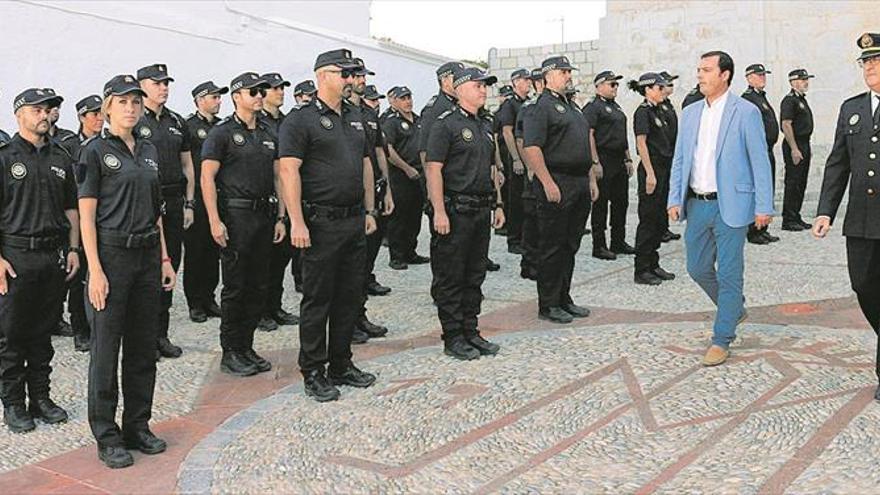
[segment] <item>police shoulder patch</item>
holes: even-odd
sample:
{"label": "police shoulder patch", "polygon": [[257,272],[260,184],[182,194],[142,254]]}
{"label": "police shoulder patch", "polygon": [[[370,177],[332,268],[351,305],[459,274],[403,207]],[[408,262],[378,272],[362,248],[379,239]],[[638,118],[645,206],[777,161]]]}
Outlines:
{"label": "police shoulder patch", "polygon": [[472,131],[468,128],[463,128],[461,131],[461,135],[462,139],[466,142],[470,142],[473,141],[474,136]]}
{"label": "police shoulder patch", "polygon": [[613,111],[612,107],[610,105],[606,105],[605,107],[605,111],[608,113],[612,113]]}
{"label": "police shoulder patch", "polygon": [[562,114],[566,113],[567,110],[565,106],[560,103],[556,103],[554,106],[557,112]]}
{"label": "police shoulder patch", "polygon": [[857,124],[859,124],[858,123],[860,119],[860,115],[857,113],[853,113],[849,118],[849,125],[853,126]]}
{"label": "police shoulder patch", "polygon": [[204,128],[199,128],[197,131],[197,135],[200,139],[204,139],[206,138],[208,133],[207,132]]}
{"label": "police shoulder patch", "polygon": [[799,108],[804,109],[805,109],[805,104],[803,102],[799,102],[798,104]]}
{"label": "police shoulder patch", "polygon": [[145,138],[149,138],[152,136],[152,132],[150,128],[145,125],[139,128],[138,134],[142,137]]}
{"label": "police shoulder patch", "polygon": [[401,128],[404,130],[409,130],[410,126],[409,122],[403,121],[401,123]]}
{"label": "police shoulder patch", "polygon": [[103,162],[109,169],[113,170],[117,170],[121,167],[121,163],[119,159],[114,155],[108,153],[103,156]]}
{"label": "police shoulder patch", "polygon": [[328,130],[332,129],[333,127],[333,123],[331,119],[329,117],[325,116],[321,116],[319,120],[322,127]]}
{"label": "police shoulder patch", "polygon": [[28,171],[26,166],[20,162],[15,162],[10,168],[10,173],[14,179],[20,180],[26,177]]}
{"label": "police shoulder patch", "polygon": [[232,138],[232,139],[235,144],[240,146],[245,144],[245,137],[243,134],[239,133],[233,133]]}

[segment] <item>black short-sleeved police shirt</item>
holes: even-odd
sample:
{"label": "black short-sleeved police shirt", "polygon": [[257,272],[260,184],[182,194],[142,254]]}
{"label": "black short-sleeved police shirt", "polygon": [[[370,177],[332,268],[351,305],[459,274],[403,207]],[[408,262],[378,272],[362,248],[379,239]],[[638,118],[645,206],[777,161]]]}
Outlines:
{"label": "black short-sleeved police shirt", "polygon": [[278,156],[275,132],[270,129],[271,124],[258,118],[256,128],[251,130],[239,119],[237,113],[225,119],[211,130],[202,148],[202,160],[214,160],[220,162],[220,168],[216,178],[216,183],[219,197],[227,199],[263,199],[274,194],[274,163]]}
{"label": "black short-sleeved police shirt", "polygon": [[515,94],[502,103],[495,115],[497,129],[496,131],[499,141],[499,147],[502,161],[508,162],[513,161],[503,137],[503,130],[505,126],[515,127],[517,117],[525,100]]}
{"label": "black short-sleeved police shirt", "polygon": [[671,101],[667,97],[659,106],[665,115],[667,124],[666,128],[670,139],[674,146],[677,137],[678,127],[678,116]]}
{"label": "black short-sleeved police shirt", "polygon": [[59,144],[70,154],[75,164],[78,160],[82,145],[88,138],[81,132],[78,134],[74,135],[74,137],[63,140]]}
{"label": "black short-sleeved police shirt", "polygon": [[413,119],[409,120],[400,112],[395,111],[388,117],[382,125],[382,129],[388,144],[392,146],[405,162],[420,171],[422,167],[419,152],[419,145],[421,124],[421,120],[417,114],[412,114]]}
{"label": "black short-sleeved police shirt", "polygon": [[376,148],[386,149],[386,141],[379,122],[378,111],[361,103],[361,105],[354,105],[361,113],[367,141],[370,147],[369,154],[375,180],[382,177],[381,170],[378,164],[378,156],[376,152]]}
{"label": "black short-sleeved police shirt", "polygon": [[281,124],[286,117],[286,115],[278,108],[278,116],[276,117],[266,110],[264,109],[259,112],[258,117],[261,120],[266,123],[268,128],[277,138],[277,134]]}
{"label": "black short-sleeved police shirt", "polygon": [[491,172],[493,167],[495,143],[491,122],[485,117],[474,115],[457,106],[451,110],[439,116],[431,131],[426,152],[426,162],[439,162],[443,164],[442,170],[444,189],[448,194],[459,194],[478,195],[491,194],[494,190]]}
{"label": "black short-sleeved police shirt", "polygon": [[628,148],[627,133],[627,116],[617,102],[612,99],[606,99],[598,96],[593,100],[583,107],[583,112],[590,127],[594,132],[594,137],[598,151],[622,152]]}
{"label": "black short-sleeved police shirt", "polygon": [[133,131],[138,137],[150,140],[155,146],[159,155],[159,163],[163,185],[184,185],[186,181],[183,171],[183,167],[180,158],[180,154],[191,150],[185,121],[180,115],[165,107],[158,117],[152,110],[145,108],[143,116]]}
{"label": "black short-sleeved police shirt", "polygon": [[653,105],[646,100],[636,108],[634,115],[633,122],[634,133],[636,137],[643,135],[647,137],[647,144],[649,155],[652,160],[652,165],[658,165],[653,162],[658,158],[672,159],[674,152],[674,141],[670,140],[670,133],[668,129],[668,123],[666,119],[666,114],[659,105]]}
{"label": "black short-sleeved police shirt", "polygon": [[68,152],[52,139],[38,149],[31,143],[17,134],[8,142],[0,146],[0,234],[35,237],[66,235],[70,227],[64,211],[77,209],[75,178],[72,159]]}
{"label": "black short-sleeved police shirt", "polygon": [[[220,119],[216,118],[209,120],[198,111],[186,118],[188,139],[194,166],[194,177],[196,190],[200,190],[201,165],[202,157],[202,146],[212,128],[220,122]],[[199,194],[196,194],[195,198],[199,198]]]}
{"label": "black short-sleeved police shirt", "polygon": [[422,129],[419,141],[419,152],[426,151],[428,136],[431,127],[439,116],[452,108],[456,103],[456,98],[448,94],[441,90],[427,102],[420,114],[421,118]]}
{"label": "black short-sleeved police shirt", "polygon": [[805,95],[799,95],[793,90],[784,97],[781,103],[780,117],[780,121],[791,120],[794,133],[797,138],[809,138],[813,132],[813,115],[810,107],[806,99]]}
{"label": "black short-sleeved police shirt", "polygon": [[11,138],[8,134],[1,129],[0,130],[0,144],[3,144],[8,142],[12,139]]}
{"label": "black short-sleeved police shirt", "polygon": [[317,97],[307,104],[294,109],[283,122],[279,134],[279,156],[299,158],[303,162],[300,168],[303,201],[324,205],[339,206],[354,206],[363,202],[363,158],[368,158],[371,145],[367,141],[360,113],[350,104],[342,103],[340,115]]}
{"label": "black short-sleeved police shirt", "polygon": [[77,133],[60,127],[56,127],[54,134],[51,135],[51,138],[64,148],[72,156],[74,156],[74,152],[78,146],[79,142]]}
{"label": "black short-sleeved police shirt", "polygon": [[769,102],[764,91],[750,87],[743,93],[742,97],[757,106],[761,112],[764,125],[766,139],[769,146],[773,146],[778,140],[779,134],[779,126],[774,109]]}
{"label": "black short-sleeved police shirt", "polygon": [[99,229],[129,234],[139,234],[153,231],[160,216],[162,203],[159,158],[159,153],[152,141],[135,135],[135,146],[133,155],[123,140],[106,130],[85,142],[78,162],[79,198],[94,198],[98,199],[96,222]]}
{"label": "black short-sleeved police shirt", "polygon": [[537,96],[533,96],[523,103],[523,105],[520,109],[514,127],[514,137],[518,139],[523,139],[524,134],[523,129],[523,123],[525,116],[529,114],[534,109],[534,105],[537,101]]}
{"label": "black short-sleeved police shirt", "polygon": [[534,146],[541,148],[548,170],[574,175],[588,175],[591,165],[591,157],[588,138],[589,128],[586,118],[579,108],[564,97],[546,88],[538,99],[534,109],[524,121],[524,148]]}

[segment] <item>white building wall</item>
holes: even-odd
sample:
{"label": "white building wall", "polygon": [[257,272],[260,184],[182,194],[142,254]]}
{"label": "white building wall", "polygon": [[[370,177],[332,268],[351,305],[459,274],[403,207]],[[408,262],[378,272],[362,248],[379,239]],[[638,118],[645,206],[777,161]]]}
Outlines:
{"label": "white building wall", "polygon": [[[4,39],[3,59],[0,64],[0,128],[11,131],[16,127],[11,108],[14,96],[26,87],[52,87],[65,98],[60,125],[75,130],[78,126],[73,109],[75,102],[89,94],[100,93],[105,81],[119,72],[134,74],[138,67],[154,63],[166,63],[174,81],[168,106],[184,115],[194,110],[189,91],[197,84],[209,79],[226,86],[233,77],[244,71],[279,72],[294,84],[301,80],[314,77],[312,69],[316,55],[323,51],[347,46],[378,75],[367,81],[382,90],[396,84],[405,84],[412,88],[417,109],[436,91],[435,68],[446,60],[436,55],[369,39],[369,1],[71,1],[46,2],[24,1],[0,1],[0,30]],[[221,113],[225,115],[232,109],[228,98]],[[285,108],[291,108],[294,99],[289,92]]]}

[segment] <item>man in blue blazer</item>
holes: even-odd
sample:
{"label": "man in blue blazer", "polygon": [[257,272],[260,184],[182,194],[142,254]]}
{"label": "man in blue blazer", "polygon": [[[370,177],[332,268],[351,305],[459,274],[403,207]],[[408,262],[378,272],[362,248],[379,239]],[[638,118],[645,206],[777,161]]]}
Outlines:
{"label": "man in blue blazer", "polygon": [[744,247],[749,224],[762,228],[771,222],[773,213],[771,168],[767,154],[763,123],[759,110],[754,105],[729,91],[735,67],[728,53],[713,50],[701,56],[698,71],[699,89],[706,99],[683,109],[671,171],[668,210],[670,220],[688,219],[685,236],[688,273],[717,306],[712,343],[703,360],[703,365],[712,366],[725,362],[729,355],[729,345],[735,338],[735,328],[746,316],[743,291]]}

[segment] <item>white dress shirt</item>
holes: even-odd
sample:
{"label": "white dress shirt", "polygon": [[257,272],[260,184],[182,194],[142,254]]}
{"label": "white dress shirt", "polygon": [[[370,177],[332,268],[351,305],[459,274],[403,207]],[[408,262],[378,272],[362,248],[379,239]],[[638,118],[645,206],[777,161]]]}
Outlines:
{"label": "white dress shirt", "polygon": [[716,165],[716,154],[721,121],[730,90],[728,89],[721,97],[717,98],[713,104],[709,105],[708,100],[704,99],[698,135],[698,139],[694,154],[694,165],[690,175],[689,184],[694,193],[703,194],[717,192]]}
{"label": "white dress shirt", "polygon": [[880,93],[874,92],[876,91],[871,90],[870,92],[871,104],[871,115],[873,116],[877,109],[878,105],[880,105]]}

